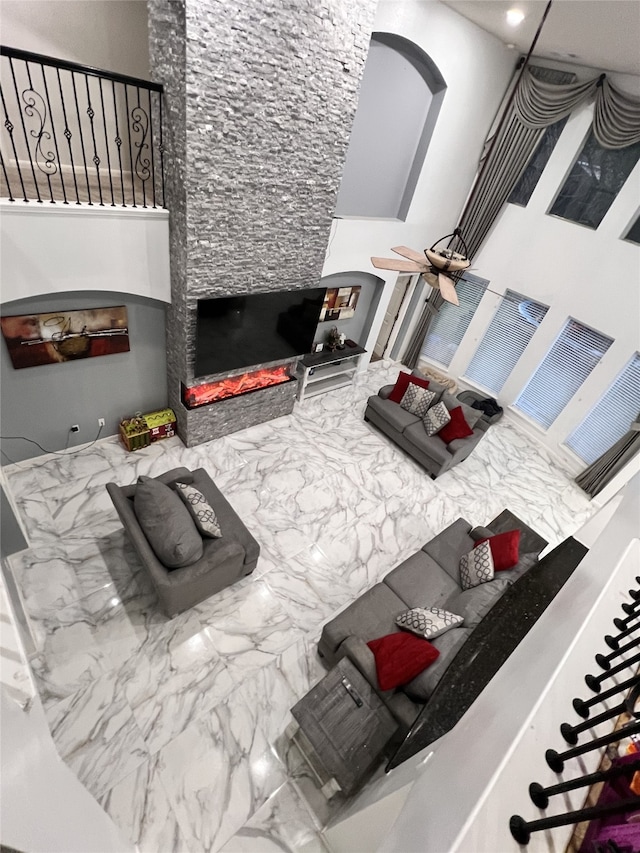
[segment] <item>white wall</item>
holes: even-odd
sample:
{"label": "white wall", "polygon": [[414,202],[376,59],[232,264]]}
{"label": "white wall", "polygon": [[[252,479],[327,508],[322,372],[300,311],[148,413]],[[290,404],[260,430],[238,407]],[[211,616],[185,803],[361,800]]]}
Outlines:
{"label": "white wall", "polygon": [[1,291],[0,301],[4,303],[33,296],[72,291],[118,291],[170,303],[169,242],[169,212],[162,210],[105,209],[17,202],[0,202],[2,224],[0,268]]}
{"label": "white wall", "polygon": [[[547,316],[498,396],[503,407],[514,402],[570,316],[612,337],[614,342],[602,360],[550,428],[546,431],[524,416],[513,411],[514,417],[573,472],[583,469],[585,464],[561,444],[585,417],[640,346],[640,247],[620,239],[638,212],[640,177],[639,162],[596,231],[546,214],[590,129],[593,106],[585,105],[571,116],[526,208],[507,203],[484,245],[472,262],[479,275],[490,280],[489,289],[502,293],[509,288],[551,306]],[[448,370],[449,376],[462,377],[499,305],[499,297],[486,293]],[[640,79],[624,75],[610,75],[613,82],[632,94],[640,94]],[[581,79],[593,78],[599,72],[590,70],[580,75]]]}
{"label": "white wall", "polygon": [[[397,276],[394,272],[376,271],[370,263],[371,255],[389,256],[391,246],[404,244],[419,249],[427,247],[454,228],[470,187],[486,134],[513,72],[516,56],[495,38],[435,0],[416,2],[409,0],[380,0],[373,29],[377,32],[396,34],[412,41],[429,55],[444,78],[447,88],[406,221],[371,219],[335,220],[322,276],[349,270],[359,270],[379,274],[386,282],[377,313],[366,341],[360,341],[371,353],[375,344]],[[379,117],[380,126],[385,126],[386,118],[383,113]]]}
{"label": "white wall", "polygon": [[147,13],[145,0],[0,0],[0,10],[3,44],[57,58],[75,62],[126,75],[149,79],[149,61],[147,39]]}

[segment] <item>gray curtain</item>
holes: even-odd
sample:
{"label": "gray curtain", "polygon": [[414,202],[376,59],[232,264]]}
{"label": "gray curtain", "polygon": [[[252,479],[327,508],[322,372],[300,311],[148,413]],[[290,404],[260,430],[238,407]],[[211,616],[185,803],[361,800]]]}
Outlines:
{"label": "gray curtain", "polygon": [[640,414],[638,420],[632,424],[629,431],[616,443],[577,477],[575,481],[586,493],[593,497],[599,493],[629,462],[640,450]]}
{"label": "gray curtain", "polygon": [[[535,67],[526,69],[519,79],[513,101],[502,119],[471,192],[469,201],[458,224],[471,258],[476,254],[532,156],[546,128],[570,114],[577,106],[595,95],[593,131],[598,142],[605,148],[622,148],[640,141],[640,101],[616,89],[604,76],[581,83],[553,82],[553,74],[563,73]],[[434,290],[406,350],[403,361],[409,367],[415,367],[432,318],[443,302],[438,292]],[[454,240],[453,249],[460,251],[463,246]]]}

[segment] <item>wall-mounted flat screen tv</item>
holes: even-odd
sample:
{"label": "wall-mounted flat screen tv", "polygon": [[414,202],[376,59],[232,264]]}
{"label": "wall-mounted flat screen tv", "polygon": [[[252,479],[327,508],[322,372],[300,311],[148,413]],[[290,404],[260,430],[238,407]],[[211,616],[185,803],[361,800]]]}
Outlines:
{"label": "wall-mounted flat screen tv", "polygon": [[299,290],[244,294],[231,296],[199,299],[197,305],[195,376],[202,377],[302,355],[311,352],[325,294],[325,287]]}

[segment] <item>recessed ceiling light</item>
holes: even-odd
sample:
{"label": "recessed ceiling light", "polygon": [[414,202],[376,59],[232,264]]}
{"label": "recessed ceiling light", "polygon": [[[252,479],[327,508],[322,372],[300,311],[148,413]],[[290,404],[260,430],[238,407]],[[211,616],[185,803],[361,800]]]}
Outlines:
{"label": "recessed ceiling light", "polygon": [[523,21],[525,17],[524,13],[520,10],[516,8],[512,8],[506,12],[507,23],[513,27],[517,26]]}

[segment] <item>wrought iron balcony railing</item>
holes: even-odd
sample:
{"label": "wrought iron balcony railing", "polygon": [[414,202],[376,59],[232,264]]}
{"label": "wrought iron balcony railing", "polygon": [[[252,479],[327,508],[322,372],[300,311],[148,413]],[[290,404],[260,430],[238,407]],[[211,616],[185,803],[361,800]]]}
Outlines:
{"label": "wrought iron balcony railing", "polygon": [[1,159],[0,194],[4,199],[67,204],[155,208],[164,208],[163,144],[162,135],[162,85],[0,45],[0,91],[3,125],[0,131],[0,155]]}

